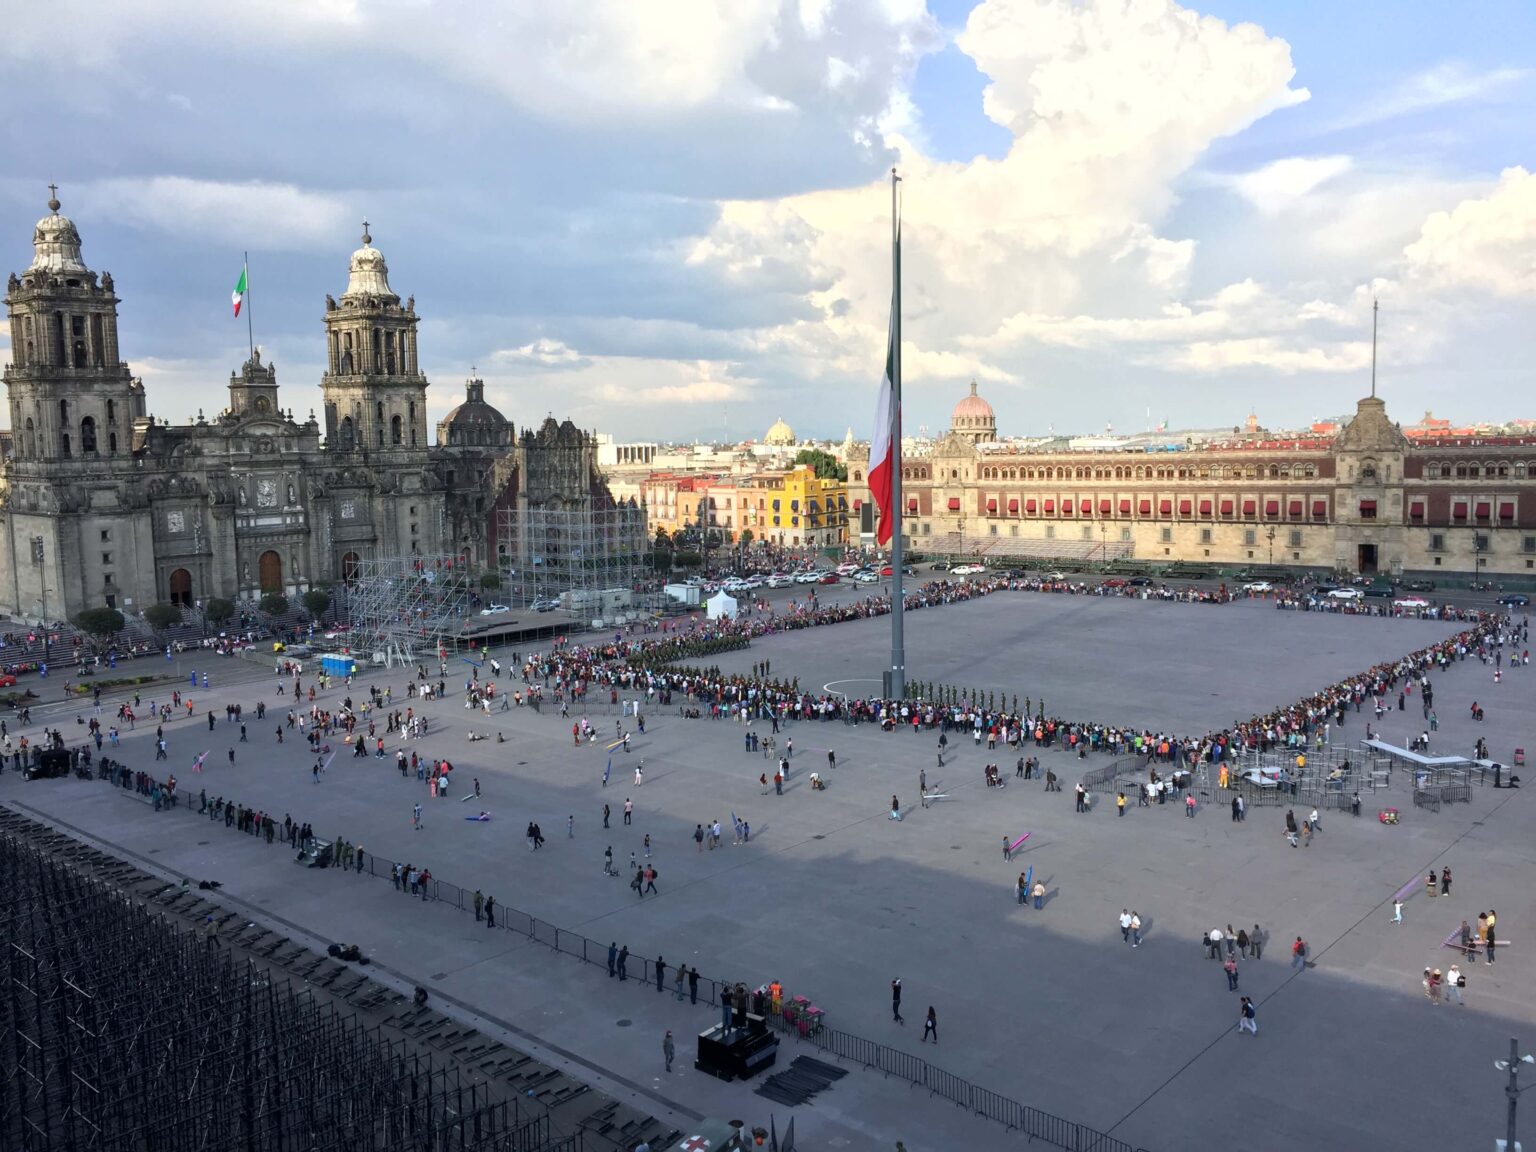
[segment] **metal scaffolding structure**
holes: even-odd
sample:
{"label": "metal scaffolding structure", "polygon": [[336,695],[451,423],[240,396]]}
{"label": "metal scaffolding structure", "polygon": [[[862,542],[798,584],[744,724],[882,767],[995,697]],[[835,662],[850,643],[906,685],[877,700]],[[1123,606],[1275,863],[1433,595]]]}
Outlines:
{"label": "metal scaffolding structure", "polygon": [[628,607],[637,593],[648,587],[651,577],[651,547],[644,508],[633,501],[591,500],[574,507],[533,507],[499,510],[498,538],[515,542],[514,550],[505,558],[510,570],[502,574],[502,588],[521,604],[552,603],[586,616]]}
{"label": "metal scaffolding structure", "polygon": [[0,924],[3,928],[0,991],[0,1147],[17,1152],[208,1152],[237,1148],[245,1152],[341,1152],[364,1148],[408,1152],[533,1152],[555,1146],[545,1116],[521,1116],[516,1100],[497,1099],[481,1084],[325,1002],[310,988],[297,986],[191,932],[98,879],[10,835],[0,835]]}
{"label": "metal scaffolding structure", "polygon": [[462,641],[463,624],[478,611],[479,599],[478,581],[463,558],[447,554],[411,555],[359,560],[347,588],[347,604],[354,635],[354,649],[364,660],[370,657],[389,666],[410,666],[423,659],[436,660],[441,652],[455,649]]}

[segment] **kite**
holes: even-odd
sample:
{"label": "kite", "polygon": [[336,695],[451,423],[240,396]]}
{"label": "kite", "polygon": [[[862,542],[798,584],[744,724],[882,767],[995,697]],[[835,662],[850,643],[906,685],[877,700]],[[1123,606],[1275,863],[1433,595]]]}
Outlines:
{"label": "kite", "polygon": [[467,816],[463,819],[467,821],[478,822],[487,822],[491,819],[490,814],[486,811],[482,811],[477,815]]}
{"label": "kite", "polygon": [[212,753],[209,749],[195,759],[192,766],[193,771],[199,773],[202,771],[202,767],[207,757]]}
{"label": "kite", "polygon": [[604,771],[602,783],[605,788],[610,780],[612,764],[611,750],[610,752],[607,764]]}
{"label": "kite", "polygon": [[1026,832],[1016,841],[1010,845],[1009,851],[1012,852],[1017,851],[1020,846],[1029,839],[1031,833]]}

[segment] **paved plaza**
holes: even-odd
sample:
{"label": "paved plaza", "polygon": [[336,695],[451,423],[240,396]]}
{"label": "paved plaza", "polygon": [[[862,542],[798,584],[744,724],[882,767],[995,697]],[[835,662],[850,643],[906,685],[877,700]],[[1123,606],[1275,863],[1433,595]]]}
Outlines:
{"label": "paved plaza", "polygon": [[[603,788],[607,740],[578,749],[555,709],[472,714],[456,699],[422,705],[436,731],[406,747],[456,764],[452,799],[433,800],[388,759],[337,757],[317,785],[303,741],[272,734],[287,706],[268,667],[218,660],[210,691],[193,693],[199,719],[169,725],[170,762],[195,810],[198,789],[313,824],[318,836],[344,838],[586,936],[754,986],[777,978],[824,1009],[831,1025],[909,1051],[977,1084],[1155,1151],[1235,1144],[1246,1149],[1475,1148],[1503,1133],[1503,1080],[1491,1068],[1514,1034],[1536,1049],[1531,996],[1533,825],[1527,793],[1474,787],[1471,801],[1428,814],[1411,808],[1405,780],[1360,820],[1330,812],[1309,848],[1291,848],[1282,836],[1282,809],[1254,808],[1240,825],[1221,807],[1073,811],[1071,782],[1107,759],[1042,754],[1068,785],[1060,795],[1012,778],[1011,756],[995,751],[1010,787],[984,788],[986,751],[952,739],[948,765],[935,769],[933,739],[835,723],[793,725],[794,771],[782,797],[757,784],[772,763],[743,750],[743,726],[655,709]],[[691,1039],[714,1015],[476,923],[470,914],[400,896],[385,880],[296,868],[286,852],[180,811],[155,814],[135,795],[78,779],[25,783],[7,770],[0,796],[117,844],[156,867],[225,884],[222,896],[325,938],[357,943],[380,962],[460,1004],[510,1023],[648,1109],[760,1120],[771,1107],[743,1086],[721,1084],[691,1069]],[[908,615],[908,658],[913,677],[1035,697],[1057,715],[1192,733],[1247,717],[1460,629],[1434,622],[1280,613],[1262,601],[1219,606],[1011,593]],[[794,1114],[801,1148],[1011,1149],[1021,1139],[898,1082],[858,1069]],[[1536,743],[1536,669],[1494,674],[1471,659],[1434,677],[1440,726],[1432,752],[1464,752],[1482,735],[1497,759]],[[878,675],[889,639],[886,618],[774,636],[710,662],[741,671],[763,658],[805,686]],[[1468,968],[1467,1007],[1426,1003],[1418,973],[1454,960],[1441,941],[1488,906],[1499,909],[1500,963]],[[1237,1034],[1237,996],[1196,940],[1227,923],[1267,934],[1264,959],[1240,964],[1241,991],[1258,1003],[1258,1037]],[[622,867],[650,834],[661,895],[642,899],[601,870],[605,845]],[[1398,927],[1390,924],[1392,895],[1429,867],[1453,869],[1455,897],[1431,900],[1417,887]],[[1016,905],[1012,882],[1028,866],[1048,886],[1043,911]],[[140,725],[118,757],[153,771],[152,727]],[[1381,725],[1388,739],[1405,740],[1423,727],[1413,702]],[[39,705],[34,719],[76,737],[75,706]],[[695,850],[694,824],[719,818],[728,833],[720,851]],[[360,678],[352,697],[387,683],[402,708],[407,677],[397,670]],[[1121,943],[1120,909],[1136,908],[1146,926],[1139,950]],[[1317,967],[1296,974],[1287,953],[1296,934],[1308,940]],[[660,1036],[669,1027],[679,1036],[678,1071],[661,1073]],[[916,778],[922,769],[949,799],[920,809]],[[223,707],[243,703],[252,742],[240,745]],[[929,1005],[939,1017],[939,1048],[918,1043]],[[615,730],[616,712],[599,703],[589,713],[604,738]],[[1334,739],[1362,739],[1368,712],[1333,729]],[[731,813],[751,822],[751,844],[730,844]],[[904,1026],[892,1022],[889,987],[902,978]],[[523,839],[528,820],[539,821],[548,844],[532,853]],[[1003,861],[1001,840],[1029,832],[1020,858]],[[1385,802],[1404,812],[1396,828],[1372,818]],[[813,769],[830,778],[826,792],[809,789]],[[411,807],[425,805],[424,829],[412,830]],[[346,692],[332,686],[321,703],[338,707]],[[635,801],[634,825],[619,818],[626,797]],[[460,802],[478,776],[484,799]],[[1487,710],[1481,725],[1467,714],[1474,698]],[[893,792],[906,819],[887,819]],[[480,806],[493,820],[465,821]]]}

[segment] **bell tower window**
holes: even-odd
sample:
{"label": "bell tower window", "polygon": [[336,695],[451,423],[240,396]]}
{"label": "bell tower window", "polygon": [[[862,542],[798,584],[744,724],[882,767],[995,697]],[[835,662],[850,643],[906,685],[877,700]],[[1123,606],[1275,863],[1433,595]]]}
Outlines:
{"label": "bell tower window", "polygon": [[80,422],[80,445],[82,453],[93,454],[97,452],[97,445],[96,428],[94,418],[86,415]]}
{"label": "bell tower window", "polygon": [[397,446],[402,444],[403,440],[402,427],[402,418],[398,415],[394,415],[391,419],[391,440],[392,444]]}

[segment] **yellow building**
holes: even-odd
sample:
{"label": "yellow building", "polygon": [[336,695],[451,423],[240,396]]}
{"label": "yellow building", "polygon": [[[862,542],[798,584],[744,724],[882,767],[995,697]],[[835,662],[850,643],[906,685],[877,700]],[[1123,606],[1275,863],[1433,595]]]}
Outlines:
{"label": "yellow building", "polygon": [[847,487],[845,481],[818,478],[810,466],[800,466],[785,472],[762,472],[746,476],[679,476],[675,474],[654,474],[641,486],[651,526],[672,532],[683,528],[703,526],[718,531],[725,542],[736,543],[743,532],[751,532],[752,538],[790,547],[834,547],[846,543],[848,519]]}

